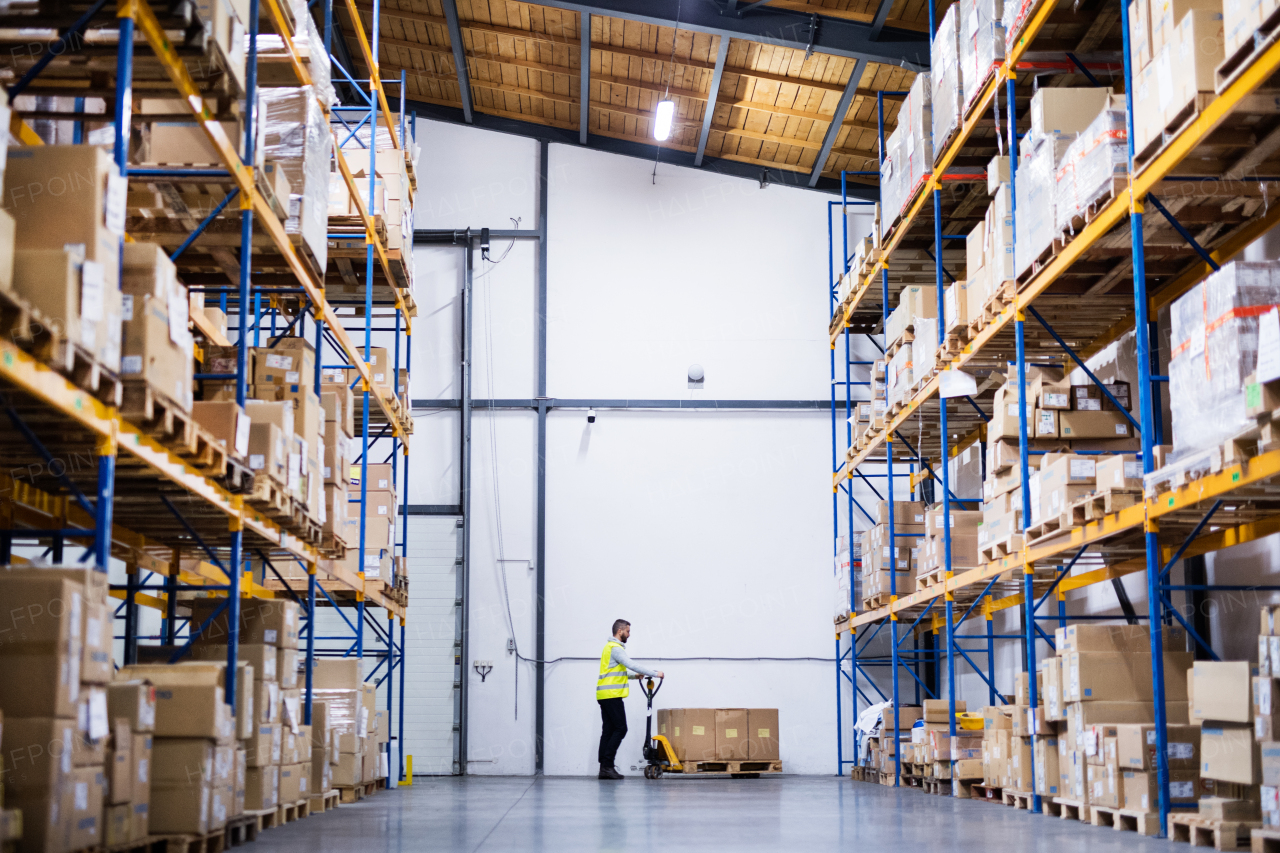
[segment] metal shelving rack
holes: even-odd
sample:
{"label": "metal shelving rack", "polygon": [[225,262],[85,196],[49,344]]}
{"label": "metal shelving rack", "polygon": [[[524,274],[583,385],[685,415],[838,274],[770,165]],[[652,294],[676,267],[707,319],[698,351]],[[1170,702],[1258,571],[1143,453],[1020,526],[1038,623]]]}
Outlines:
{"label": "metal shelving rack", "polygon": [[[986,415],[972,398],[940,399],[940,376],[934,376],[858,451],[851,446],[844,460],[839,459],[836,385],[844,384],[846,418],[851,412],[855,383],[850,374],[851,336],[865,334],[889,317],[892,256],[912,234],[932,225],[939,318],[943,317],[944,241],[964,235],[944,233],[943,190],[949,181],[973,178],[948,172],[995,110],[996,127],[1007,121],[1003,146],[1011,154],[1010,181],[1016,185],[1020,83],[1046,67],[1043,59],[1029,53],[1057,5],[1047,1],[1036,10],[975,101],[963,113],[960,126],[883,244],[880,259],[838,305],[839,277],[831,270],[833,505],[837,522],[843,489],[852,534],[856,509],[874,523],[849,486],[883,478],[891,508],[896,481],[907,479],[913,492],[921,481],[914,474],[894,475],[895,460],[906,459],[940,481],[945,533],[945,582],[899,596],[895,581],[888,605],[859,613],[856,577],[851,575],[849,615],[836,623],[837,661],[838,773],[853,761],[844,758],[844,725],[839,696],[845,682],[852,684],[854,720],[862,703],[872,704],[863,683],[888,699],[863,669],[888,665],[892,674],[892,700],[898,708],[903,671],[928,692],[915,670],[921,662],[945,663],[954,736],[956,654],[987,683],[990,703],[1003,701],[994,685],[994,641],[1016,639],[1025,645],[1024,672],[1035,673],[1038,642],[1053,643],[1037,623],[1091,618],[1066,615],[1065,592],[1103,582],[1113,582],[1128,621],[1148,620],[1151,632],[1161,832],[1170,809],[1161,628],[1177,620],[1208,657],[1218,656],[1171,603],[1172,593],[1241,587],[1170,583],[1166,576],[1176,562],[1280,532],[1280,509],[1256,487],[1280,478],[1280,450],[1264,452],[1213,474],[1071,530],[1070,534],[958,573],[952,571],[949,515],[954,502],[947,473],[951,436],[970,429],[959,445],[984,444]],[[1029,351],[1051,350],[1066,367],[1084,367],[1084,360],[1132,329],[1136,338],[1138,377],[1136,424],[1145,474],[1153,472],[1154,447],[1163,443],[1158,369],[1153,350],[1158,312],[1279,222],[1280,208],[1264,206],[1202,247],[1154,194],[1193,181],[1226,195],[1243,191],[1242,178],[1219,160],[1197,156],[1210,144],[1223,145],[1214,132],[1248,109],[1248,97],[1280,74],[1280,41],[1265,41],[1198,116],[1164,138],[1163,148],[1136,169],[1127,0],[1120,0],[1119,19],[1125,58],[1122,72],[1128,121],[1128,186],[1106,202],[1085,227],[1020,287],[1015,299],[953,358],[939,356],[943,369],[1011,366],[1020,384],[1019,460],[1024,519],[1029,519],[1029,457],[1025,392]],[[1086,265],[1091,250],[1128,221],[1133,303],[1112,300],[1083,318],[1070,316],[1053,286]],[[1154,222],[1143,216],[1148,201],[1192,252],[1176,263],[1147,264]],[[898,622],[912,618],[907,634],[916,630],[945,635],[944,646],[920,653],[902,653]],[[1117,579],[1145,571],[1149,613],[1135,614]],[[1022,608],[1024,632],[994,635],[992,614],[1013,607]],[[913,448],[899,431],[912,420],[938,423],[938,435]],[[862,656],[886,622],[890,625],[890,651],[881,659]],[[956,636],[956,631],[975,611],[986,617],[986,635]],[[1066,71],[1098,84],[1086,66],[1068,53]],[[845,380],[838,381],[835,354],[840,334],[845,337]],[[1227,500],[1232,504],[1232,519],[1208,523]],[[926,469],[929,457],[942,461],[940,476]],[[960,640],[985,640],[985,648],[963,648]],[[969,654],[987,654],[985,672]],[[1265,192],[1275,179],[1251,178]],[[1049,599],[1057,600],[1057,613],[1041,612]],[[1030,678],[1030,704],[1037,703],[1034,677]],[[843,274],[849,275],[846,232]],[[889,542],[894,541],[894,520],[890,509]],[[849,634],[849,648],[841,652],[841,635]],[[1016,584],[1000,580],[1011,573],[1021,578]],[[1071,574],[1083,558],[1088,571]],[[1241,146],[1253,145],[1258,137],[1248,134]],[[860,645],[859,628],[871,630]]]}
{"label": "metal shelving rack", "polygon": [[[13,429],[4,444],[12,473],[25,464],[26,476],[3,476],[7,499],[0,501],[0,562],[11,563],[15,540],[50,543],[48,553],[60,562],[67,542],[85,546],[96,570],[105,573],[112,556],[126,564],[128,582],[110,593],[118,599],[126,664],[137,660],[140,606],[163,613],[160,640],[171,646],[187,641],[172,659],[183,655],[197,626],[185,625],[177,610],[179,592],[197,590],[225,596],[230,628],[226,697],[234,703],[240,599],[291,597],[301,605],[306,626],[305,724],[311,719],[313,661],[321,654],[379,658],[365,679],[385,683],[388,714],[396,701],[395,676],[399,669],[398,761],[393,763],[389,741],[387,783],[403,777],[405,605],[359,572],[322,561],[321,553],[252,507],[220,481],[172,452],[108,405],[7,340],[0,340],[0,399]],[[369,455],[377,440],[388,438],[405,520],[393,552],[407,560],[408,439],[413,422],[394,392],[376,386],[366,354],[373,342],[375,304],[394,310],[395,389],[401,366],[410,370],[412,293],[395,285],[387,248],[372,219],[375,183],[370,179],[368,199],[360,196],[331,117],[341,111],[369,127],[369,176],[376,172],[377,122],[383,123],[395,148],[401,150],[406,132],[402,95],[399,127],[393,120],[365,31],[356,27],[373,79],[359,81],[333,63],[365,101],[358,108],[322,109],[334,138],[334,159],[358,208],[365,230],[366,260],[362,301],[326,299],[324,273],[305,263],[255,181],[253,115],[257,89],[260,0],[250,0],[244,93],[245,117],[244,159],[206,103],[180,46],[173,41],[173,9],[163,23],[146,0],[117,0],[113,114],[99,116],[114,121],[114,161],[123,176],[140,181],[198,176],[231,181],[233,191],[192,233],[174,257],[193,243],[235,196],[240,208],[239,280],[236,289],[221,288],[220,307],[234,306],[238,314],[237,366],[234,375],[212,377],[235,381],[237,402],[247,398],[247,348],[269,314],[274,334],[279,302],[263,311],[261,296],[297,301],[299,334],[311,314],[316,350],[315,390],[319,394],[326,340],[345,368],[358,372],[362,479],[359,508],[363,520]],[[226,170],[129,169],[128,148],[137,49],[149,49],[223,161]],[[85,46],[80,36],[107,5],[98,0],[76,19],[57,23],[61,36],[8,92],[12,101],[55,59]],[[252,281],[255,233],[265,233],[295,280],[290,287],[267,287]],[[312,82],[278,0],[265,0],[270,22],[285,45],[299,87]],[[351,635],[316,636],[318,593],[351,630]],[[299,564],[307,574],[305,594],[291,588],[272,562]],[[10,130],[26,145],[43,143],[15,110]],[[348,329],[336,308],[350,303],[364,309],[361,327]],[[326,59],[333,0],[325,0],[325,52],[309,44],[310,56]],[[379,638],[375,649],[364,648],[365,625]],[[96,448],[93,465],[77,464],[86,447]],[[370,609],[385,611],[388,622],[380,627]],[[358,548],[365,554],[366,530],[362,519]],[[349,333],[364,331],[363,353]],[[375,268],[385,276],[375,300]],[[250,568],[255,558],[264,569],[259,579]],[[212,339],[220,335],[197,322],[197,328]],[[88,113],[76,112],[69,120],[94,120]],[[355,610],[354,623],[342,609]]]}

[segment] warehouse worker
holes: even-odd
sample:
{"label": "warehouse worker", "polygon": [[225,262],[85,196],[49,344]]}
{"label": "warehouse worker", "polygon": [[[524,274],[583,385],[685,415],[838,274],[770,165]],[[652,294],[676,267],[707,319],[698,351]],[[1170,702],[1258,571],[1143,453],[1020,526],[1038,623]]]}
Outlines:
{"label": "warehouse worker", "polygon": [[[620,779],[624,778],[614,767],[616,752],[627,732],[626,714],[623,699],[629,695],[628,679],[645,676],[664,678],[664,672],[648,669],[633,662],[627,655],[624,648],[630,633],[630,623],[620,618],[613,623],[613,635],[605,645],[600,658],[600,667],[596,690],[596,697],[601,708],[602,728],[598,757],[600,766],[598,779]],[[634,671],[635,675],[629,675],[628,670]]]}

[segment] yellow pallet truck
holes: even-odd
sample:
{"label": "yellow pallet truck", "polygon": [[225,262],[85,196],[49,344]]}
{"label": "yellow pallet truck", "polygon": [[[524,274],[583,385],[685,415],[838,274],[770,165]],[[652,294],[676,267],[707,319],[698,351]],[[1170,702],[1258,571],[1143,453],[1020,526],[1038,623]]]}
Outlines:
{"label": "yellow pallet truck", "polygon": [[642,752],[643,758],[648,762],[644,768],[645,779],[659,779],[665,770],[680,772],[683,768],[667,738],[661,734],[653,734],[653,699],[663,683],[660,678],[656,686],[652,678],[646,678],[640,687],[647,698],[646,721],[646,735]]}

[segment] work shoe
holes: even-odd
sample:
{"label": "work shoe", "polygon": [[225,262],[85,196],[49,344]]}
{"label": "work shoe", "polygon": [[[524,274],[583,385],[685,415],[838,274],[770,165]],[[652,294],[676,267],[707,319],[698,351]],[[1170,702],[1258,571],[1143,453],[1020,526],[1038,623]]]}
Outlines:
{"label": "work shoe", "polygon": [[603,780],[614,780],[626,778],[621,774],[612,766],[606,766],[601,764],[598,779]]}

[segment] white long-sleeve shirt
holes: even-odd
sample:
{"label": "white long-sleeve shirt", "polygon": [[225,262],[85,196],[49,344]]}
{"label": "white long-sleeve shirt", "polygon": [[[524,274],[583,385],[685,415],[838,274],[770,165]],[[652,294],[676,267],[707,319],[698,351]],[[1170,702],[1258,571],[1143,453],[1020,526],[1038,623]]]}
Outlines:
{"label": "white long-sleeve shirt", "polygon": [[[626,653],[624,647],[620,645],[614,645],[611,650],[610,665],[621,665],[634,672],[628,674],[628,678],[637,679],[643,676],[656,677],[656,671],[639,665],[632,661]],[[616,637],[611,637],[608,642],[619,643]]]}

